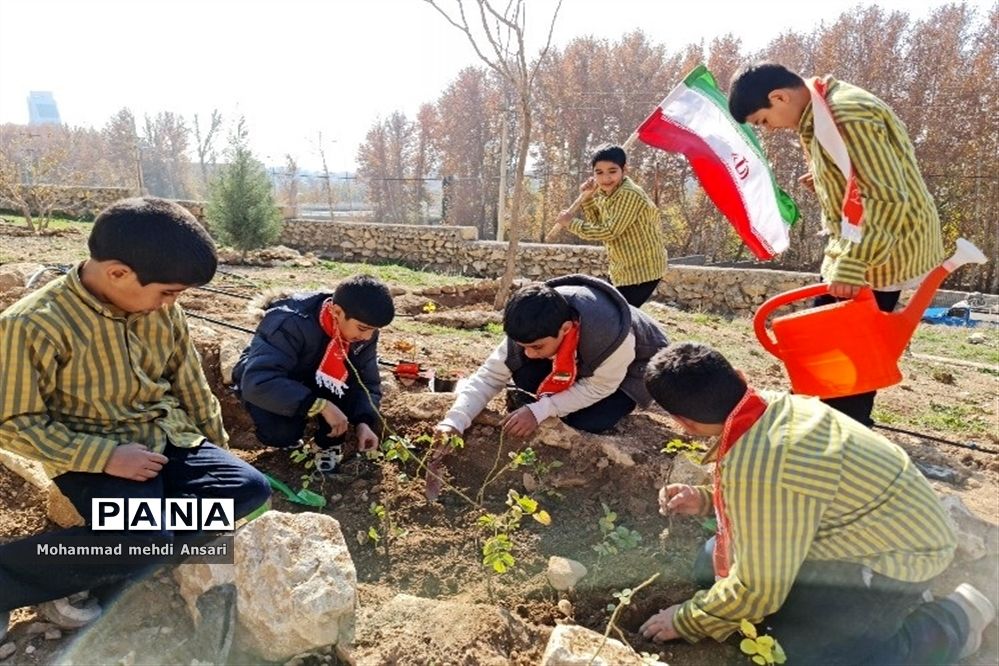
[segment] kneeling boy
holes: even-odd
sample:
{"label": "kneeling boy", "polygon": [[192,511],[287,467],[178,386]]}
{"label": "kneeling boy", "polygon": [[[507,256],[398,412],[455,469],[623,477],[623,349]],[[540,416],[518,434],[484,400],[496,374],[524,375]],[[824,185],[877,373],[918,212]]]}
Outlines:
{"label": "kneeling boy", "polygon": [[257,438],[265,445],[284,448],[299,445],[309,419],[317,418],[317,471],[332,474],[341,457],[342,446],[349,424],[355,424],[359,451],[371,450],[377,446],[378,406],[382,395],[377,360],[378,329],[388,325],[394,317],[394,305],[388,288],[372,276],[359,275],[340,283],[333,292],[295,294],[265,303],[266,311],[249,346],[245,349],[233,370],[233,377],[246,407],[255,424]]}
{"label": "kneeling boy", "polygon": [[932,582],[952,561],[956,539],[934,491],[901,448],[816,399],[786,393],[755,391],[720,353],[702,344],[683,343],[670,346],[651,359],[645,377],[652,397],[692,436],[719,437],[704,458],[716,464],[713,488],[671,484],[660,491],[660,511],[694,515],[716,514],[719,530],[695,565],[697,578],[711,587],[649,618],[640,631],[653,640],[714,638],[721,641],[738,629],[740,621],[764,622],[792,664],[950,664],[978,650],[983,629],[996,617],[992,603],[976,589],[964,583],[944,599],[924,601]]}

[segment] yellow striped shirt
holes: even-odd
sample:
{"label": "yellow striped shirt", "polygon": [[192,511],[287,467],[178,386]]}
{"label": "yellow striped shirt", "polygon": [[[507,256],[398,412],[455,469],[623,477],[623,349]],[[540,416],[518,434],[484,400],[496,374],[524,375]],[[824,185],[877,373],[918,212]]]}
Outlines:
{"label": "yellow striped shirt", "polygon": [[829,155],[814,138],[814,118],[810,104],[803,113],[798,130],[809,162],[822,212],[823,224],[829,236],[821,271],[825,280],[883,288],[901,284],[934,268],[944,260],[943,238],[938,213],[917,165],[913,146],[902,123],[884,102],[866,90],[829,78],[827,98],[838,129],[846,145],[857,179],[865,211],[862,242],[855,244],[841,237],[840,225],[845,179]]}
{"label": "yellow striped shirt", "polygon": [[50,477],[69,471],[102,472],[116,445],[139,442],[160,453],[170,443],[183,448],[197,446],[206,438],[223,447],[227,442],[219,402],[210,391],[182,311],[177,304],[146,314],[128,314],[98,300],[81,284],[78,267],[9,307],[0,316],[0,447],[42,462]]}
{"label": "yellow striped shirt", "polygon": [[956,545],[955,536],[932,489],[901,448],[815,399],[774,392],[760,392],[769,405],[761,418],[736,442],[721,463],[722,485],[731,532],[730,574],[679,607],[673,625],[681,636],[693,642],[707,636],[721,641],[737,629],[741,618],[755,623],[781,607],[804,560],[833,560],[857,563],[893,579],[912,582],[928,580],[943,571],[951,561]]}
{"label": "yellow striped shirt", "polygon": [[583,219],[574,219],[569,225],[568,230],[582,239],[602,241],[608,252],[610,280],[616,286],[627,286],[661,279],[665,270],[667,261],[659,210],[644,191],[629,178],[625,177],[620,185],[608,196],[599,191],[582,206]]}

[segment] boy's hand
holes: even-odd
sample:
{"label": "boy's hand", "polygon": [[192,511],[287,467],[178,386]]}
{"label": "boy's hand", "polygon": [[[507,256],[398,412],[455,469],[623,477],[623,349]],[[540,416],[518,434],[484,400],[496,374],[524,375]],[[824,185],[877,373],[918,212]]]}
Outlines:
{"label": "boy's hand", "polygon": [[591,176],[579,186],[579,191],[583,198],[591,198],[596,192],[597,188],[597,184],[594,177]]}
{"label": "boy's hand", "polygon": [[348,425],[348,420],[346,415],[337,407],[328,400],[320,413],[329,425],[331,429],[331,435],[334,437],[342,436],[347,431]]}
{"label": "boy's hand", "polygon": [[700,515],[702,511],[702,497],[700,492],[692,486],[685,484],[671,484],[660,489],[659,494],[659,509],[661,514]]}
{"label": "boy's hand", "polygon": [[356,428],[357,442],[358,451],[363,452],[374,450],[378,447],[379,440],[378,436],[374,433],[368,425],[364,423],[359,423]]}
{"label": "boy's hand", "polygon": [[641,626],[640,631],[645,638],[658,642],[662,642],[679,638],[679,634],[674,627],[673,622],[674,617],[680,605],[674,605],[652,616]]}
{"label": "boy's hand", "polygon": [[858,295],[863,286],[834,281],[828,284],[828,293],[835,298],[846,299],[851,299]]}
{"label": "boy's hand", "polygon": [[533,434],[538,427],[538,423],[533,413],[528,406],[524,406],[505,416],[501,423],[505,433],[516,437],[526,438]]}
{"label": "boy's hand", "polygon": [[799,175],[798,182],[807,189],[815,193],[814,178],[813,174],[810,172],[800,176]]}
{"label": "boy's hand", "polygon": [[136,443],[131,443],[117,446],[107,462],[103,471],[109,475],[136,481],[146,481],[157,476],[168,459],[166,456],[149,450],[144,444]]}

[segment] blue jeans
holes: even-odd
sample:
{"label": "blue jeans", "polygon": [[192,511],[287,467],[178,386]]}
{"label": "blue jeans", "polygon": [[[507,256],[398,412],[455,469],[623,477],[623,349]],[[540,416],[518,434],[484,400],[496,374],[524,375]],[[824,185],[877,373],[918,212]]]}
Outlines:
{"label": "blue jeans", "polygon": [[164,453],[169,459],[155,478],[142,482],[129,480],[100,473],[67,472],[52,479],[89,525],[42,533],[0,546],[0,612],[64,597],[85,590],[116,583],[141,574],[156,562],[148,557],[143,562],[86,559],[71,567],[54,564],[38,553],[39,545],[69,543],[77,539],[91,543],[104,541],[123,544],[123,548],[170,543],[201,543],[213,538],[214,534],[195,532],[148,531],[93,532],[91,528],[91,498],[233,498],[236,518],[243,517],[262,505],[271,496],[267,479],[256,469],[215,445],[206,442],[196,448],[182,448],[168,445]]}
{"label": "blue jeans", "polygon": [[[788,666],[811,664],[818,666],[875,666],[912,665],[929,666],[953,664],[969,632],[968,618],[958,605],[944,598],[927,603],[922,597],[933,581],[911,583],[892,579],[873,572],[858,564],[846,562],[805,560],[787,597],[779,610],[763,619],[764,631],[777,639],[786,653]],[[694,567],[694,580],[700,587],[709,587],[714,582],[713,555],[715,540],[713,536],[698,554]]]}

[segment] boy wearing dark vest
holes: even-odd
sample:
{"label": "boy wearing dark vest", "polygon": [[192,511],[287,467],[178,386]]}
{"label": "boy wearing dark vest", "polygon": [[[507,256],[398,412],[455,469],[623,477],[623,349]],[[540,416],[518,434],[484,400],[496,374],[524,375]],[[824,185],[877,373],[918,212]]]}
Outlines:
{"label": "boy wearing dark vest", "polygon": [[[584,275],[569,275],[522,288],[509,299],[504,312],[504,338],[480,368],[461,387],[454,404],[436,428],[442,435],[463,433],[488,402],[512,381],[520,390],[532,396],[532,401],[507,415],[502,425],[506,434],[528,438],[544,420],[556,416],[574,428],[595,434],[611,429],[637,406],[646,406],[652,401],[642,379],[646,362],[669,342],[656,323],[637,308],[630,306],[612,284]],[[428,495],[434,495],[432,477],[428,481]]]}
{"label": "boy wearing dark vest", "polygon": [[257,439],[267,446],[285,448],[299,446],[309,420],[316,420],[316,470],[328,474],[333,473],[342,456],[342,447],[349,425],[355,424],[358,450],[367,451],[377,447],[378,409],[381,398],[381,387],[377,359],[378,330],[394,319],[394,305],[388,287],[370,275],[360,275],[341,282],[333,292],[299,293],[273,298],[264,304],[265,312],[254,337],[234,367],[233,377],[245,406],[255,424]]}
{"label": "boy wearing dark vest", "polygon": [[781,392],[755,391],[721,354],[708,346],[685,342],[667,347],[649,362],[645,377],[651,394],[682,428],[695,437],[717,437],[704,459],[715,464],[713,486],[668,485],[660,490],[660,512],[702,516],[714,512],[719,528],[695,564],[695,579],[705,588],[690,599],[651,616],[640,629],[647,638],[662,641],[680,638],[695,642],[708,637],[721,641],[739,629],[741,619],[763,624],[782,647],[789,664],[846,665],[951,664],[977,651],[985,628],[996,618],[990,599],[967,583],[942,599],[926,601],[933,580],[950,565],[956,545],[955,535],[932,488],[901,448],[816,399]]}

